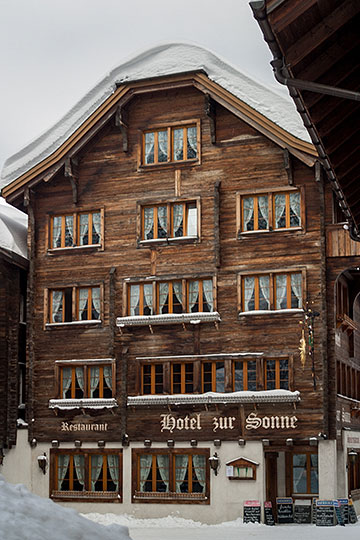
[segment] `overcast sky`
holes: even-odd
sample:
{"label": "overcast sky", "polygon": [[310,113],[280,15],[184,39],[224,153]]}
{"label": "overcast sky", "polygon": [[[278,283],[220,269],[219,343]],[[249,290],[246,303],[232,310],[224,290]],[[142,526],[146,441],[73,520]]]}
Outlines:
{"label": "overcast sky", "polygon": [[161,42],[192,42],[210,49],[246,73],[268,85],[276,85],[270,64],[271,57],[247,0],[0,0],[0,166],[0,170],[5,160],[47,129],[66,112],[113,67],[121,64],[124,59]]}

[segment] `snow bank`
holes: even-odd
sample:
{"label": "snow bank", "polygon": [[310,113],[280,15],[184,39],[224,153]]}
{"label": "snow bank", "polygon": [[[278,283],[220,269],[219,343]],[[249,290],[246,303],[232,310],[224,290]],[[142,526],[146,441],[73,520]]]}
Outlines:
{"label": "snow bank", "polygon": [[48,499],[44,499],[31,493],[22,485],[16,485],[8,484],[1,475],[0,478],[0,538],[4,540],[97,540],[130,540],[127,527],[119,524],[113,524],[106,526],[89,521],[72,509],[64,508]]}
{"label": "snow bank", "polygon": [[266,87],[240,72],[236,68],[206,49],[191,44],[175,43],[173,44],[163,44],[141,53],[114,69],[91,90],[61,119],[53,126],[19,152],[15,154],[6,161],[1,175],[0,188],[5,186],[54,152],[106,99],[114,93],[118,85],[135,81],[175,74],[192,72],[203,70],[209,78],[227,90],[257,111],[284,129],[298,138],[310,142],[310,138],[290,97],[285,97]]}
{"label": "snow bank", "polygon": [[13,252],[27,259],[27,215],[6,203],[4,199],[0,197],[0,248]]}

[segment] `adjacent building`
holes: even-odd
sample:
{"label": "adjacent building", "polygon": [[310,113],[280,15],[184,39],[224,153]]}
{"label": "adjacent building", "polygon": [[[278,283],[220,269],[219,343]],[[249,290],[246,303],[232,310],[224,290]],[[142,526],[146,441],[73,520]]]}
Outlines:
{"label": "adjacent building", "polygon": [[[28,212],[30,256],[28,299],[28,442],[15,450],[31,472],[27,482],[33,491],[84,511],[131,513],[145,517],[160,517],[178,510],[182,516],[210,523],[239,517],[244,499],[275,500],[278,495],[300,498],[344,496],[360,487],[358,463],[352,459],[360,425],[358,406],[360,398],[359,333],[359,246],[347,237],[329,185],[325,180],[316,152],[291,102],[247,78],[209,52],[194,46],[176,44],[154,48],[113,71],[53,128],[6,163],[2,175],[3,195],[13,204]],[[20,481],[9,456],[4,462],[5,474]]]}

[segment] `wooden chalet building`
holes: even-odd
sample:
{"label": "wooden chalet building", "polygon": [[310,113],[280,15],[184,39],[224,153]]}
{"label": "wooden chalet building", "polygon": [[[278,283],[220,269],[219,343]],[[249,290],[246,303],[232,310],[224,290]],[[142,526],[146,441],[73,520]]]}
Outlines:
{"label": "wooden chalet building", "polygon": [[[299,498],[347,496],[346,468],[348,444],[342,437],[342,427],[357,430],[360,393],[359,349],[358,248],[336,224],[331,187],[326,183],[313,146],[290,100],[258,85],[202,48],[177,44],[154,48],[113,71],[51,130],[6,163],[2,175],[3,196],[29,214],[30,266],[28,297],[28,434],[29,444],[15,450],[30,467],[29,487],[35,492],[84,511],[130,513],[144,517],[161,517],[178,510],[182,516],[211,523],[239,517],[244,499],[272,500],[281,495]],[[343,354],[338,360],[338,384],[336,380],[336,349]]]}

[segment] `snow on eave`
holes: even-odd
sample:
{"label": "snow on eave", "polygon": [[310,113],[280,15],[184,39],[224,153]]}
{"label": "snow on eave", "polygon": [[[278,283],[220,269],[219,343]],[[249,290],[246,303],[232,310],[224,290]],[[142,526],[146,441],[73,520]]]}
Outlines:
{"label": "snow on eave", "polygon": [[0,197],[0,250],[18,255],[24,259],[27,259],[27,215],[15,208],[9,205]]}
{"label": "snow on eave", "polygon": [[257,462],[246,457],[242,456],[241,456],[226,462],[227,467],[228,466],[235,462],[239,460],[243,460],[245,461],[253,464],[259,466],[259,462]]}
{"label": "snow on eave", "polygon": [[180,43],[159,45],[132,58],[110,72],[91,90],[62,118],[52,127],[6,161],[1,174],[0,188],[4,187],[27,172],[54,153],[116,90],[119,85],[142,80],[198,71],[205,72],[209,78],[284,130],[302,141],[310,142],[308,132],[304,127],[291,99],[283,96],[255,81],[224,60],[208,50],[195,45]]}

